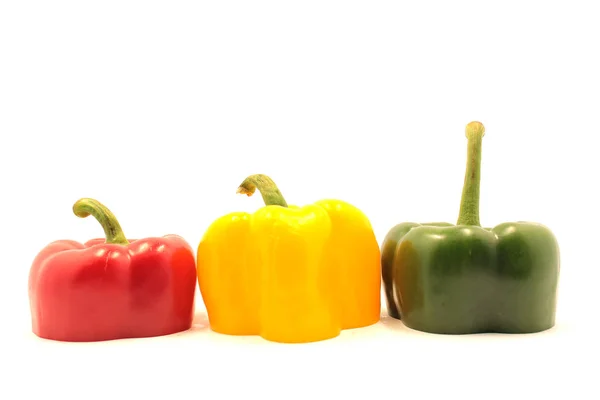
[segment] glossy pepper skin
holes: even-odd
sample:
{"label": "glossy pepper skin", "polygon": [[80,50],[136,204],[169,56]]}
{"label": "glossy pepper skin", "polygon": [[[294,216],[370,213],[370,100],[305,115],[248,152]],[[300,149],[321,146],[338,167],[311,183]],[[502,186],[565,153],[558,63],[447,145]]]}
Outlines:
{"label": "glossy pepper skin", "polygon": [[69,240],[62,240],[51,243],[38,254],[31,267],[29,278],[29,294],[33,332],[41,338],[73,342],[85,342],[127,338],[136,338],[165,335],[189,329],[192,324],[196,283],[195,259],[192,248],[180,237],[175,235],[128,241],[114,215],[98,201],[84,198],[74,203],[73,212],[81,218],[92,215],[102,224],[107,239],[94,239],[83,244]]}
{"label": "glossy pepper skin", "polygon": [[197,268],[199,286],[207,311],[211,329],[217,332],[232,335],[259,335],[268,340],[285,343],[311,342],[336,337],[342,329],[362,327],[376,323],[381,317],[380,293],[381,287],[379,247],[369,221],[365,215],[354,206],[339,200],[324,200],[302,207],[289,206],[271,179],[264,175],[251,175],[241,185],[237,192],[251,196],[258,187],[266,204],[254,213],[233,212],[218,219],[207,230],[198,247]]}
{"label": "glossy pepper skin", "polygon": [[491,332],[502,333],[534,333],[554,327],[560,264],[559,246],[552,232],[543,225],[527,222],[507,222],[492,228],[481,228],[479,220],[479,201],[481,150],[484,127],[480,122],[472,122],[465,128],[468,141],[468,157],[459,218],[456,226],[446,223],[431,223],[427,224],[407,223],[398,224],[389,231],[382,245],[382,275],[389,316],[403,320],[406,326],[421,331],[442,334],[465,334]]}

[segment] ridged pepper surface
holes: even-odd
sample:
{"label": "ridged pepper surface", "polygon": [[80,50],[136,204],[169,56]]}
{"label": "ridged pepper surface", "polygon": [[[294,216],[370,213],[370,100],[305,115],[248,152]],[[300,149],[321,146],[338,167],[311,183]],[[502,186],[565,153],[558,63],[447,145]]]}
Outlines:
{"label": "ridged pepper surface", "polygon": [[443,334],[463,334],[489,332],[506,333],[531,333],[545,330],[554,326],[560,265],[559,248],[554,235],[548,228],[538,223],[522,222],[507,222],[490,229],[481,227],[479,217],[481,151],[484,128],[478,121],[467,124],[468,156],[459,217],[456,226],[446,223],[401,223],[391,229],[382,243],[382,274],[389,316],[403,320],[406,326],[421,331]]}
{"label": "ridged pepper surface", "polygon": [[106,239],[92,239],[84,244],[70,240],[61,240],[50,243],[36,257],[31,267],[29,277],[29,295],[31,312],[32,330],[39,337],[62,341],[84,342],[165,335],[186,330],[191,328],[194,310],[194,299],[197,280],[193,250],[184,239],[176,235],[136,240],[127,240],[115,216],[103,205],[96,200],[84,198],[77,201],[73,207],[73,212],[80,217],[94,216],[104,228]]}
{"label": "ridged pepper surface", "polygon": [[198,280],[212,331],[233,335],[259,335],[270,341],[293,343],[316,341],[336,337],[342,329],[362,327],[376,323],[380,317],[380,254],[378,244],[368,219],[358,208],[339,200],[324,200],[302,207],[289,206],[272,180],[264,175],[251,175],[240,186],[237,192],[251,196],[258,188],[266,205],[253,213],[235,212],[219,218],[209,227],[198,246],[197,265]]}

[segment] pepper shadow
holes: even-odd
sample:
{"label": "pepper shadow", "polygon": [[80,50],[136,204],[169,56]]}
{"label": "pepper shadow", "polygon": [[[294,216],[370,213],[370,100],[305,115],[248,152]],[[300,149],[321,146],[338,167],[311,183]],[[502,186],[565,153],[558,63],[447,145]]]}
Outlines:
{"label": "pepper shadow", "polygon": [[383,310],[381,316],[380,323],[384,329],[397,332],[401,332],[402,335],[421,336],[427,335],[426,333],[407,327],[402,321],[391,316],[386,312],[388,311]]}
{"label": "pepper shadow", "polygon": [[195,332],[202,331],[208,331],[210,328],[208,317],[206,311],[196,311],[194,315],[192,326],[190,330]]}

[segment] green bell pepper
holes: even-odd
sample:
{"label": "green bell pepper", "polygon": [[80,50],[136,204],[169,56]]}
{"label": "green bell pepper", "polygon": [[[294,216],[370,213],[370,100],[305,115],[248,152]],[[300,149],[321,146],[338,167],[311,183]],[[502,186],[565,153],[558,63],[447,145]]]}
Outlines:
{"label": "green bell pepper", "polygon": [[467,162],[459,216],[457,224],[441,223],[400,223],[389,231],[382,244],[382,276],[389,316],[402,320],[410,328],[421,331],[442,334],[464,334],[489,332],[506,333],[531,333],[545,330],[554,326],[560,263],[559,247],[554,235],[547,227],[536,223],[520,222],[503,223],[491,229],[481,227],[479,217],[480,177],[482,140],[485,130],[481,123],[474,121],[466,126],[466,135],[468,139]]}

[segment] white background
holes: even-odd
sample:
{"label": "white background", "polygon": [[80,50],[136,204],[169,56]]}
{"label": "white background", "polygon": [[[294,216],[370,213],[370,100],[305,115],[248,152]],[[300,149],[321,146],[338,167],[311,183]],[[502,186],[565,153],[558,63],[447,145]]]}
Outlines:
{"label": "white background", "polygon": [[[546,395],[584,399],[597,397],[599,275],[598,117],[600,108],[599,15],[593,1],[411,2],[387,1],[162,1],[20,1],[3,1],[0,6],[1,260],[2,344],[0,398],[126,398],[194,396],[198,398],[340,398],[347,395],[365,398],[537,398]],[[324,198],[340,198],[355,204],[370,217],[380,243],[388,229],[401,221],[456,221],[464,171],[466,144],[463,127],[473,119],[485,123],[481,194],[481,222],[488,227],[505,221],[526,220],[544,223],[554,231],[562,250],[562,267],[556,328],[542,334],[518,336],[495,335],[447,336],[421,334],[387,318],[373,327],[345,332],[337,339],[306,345],[277,345],[258,338],[233,338],[209,332],[199,297],[197,321],[192,331],[168,337],[89,344],[65,344],[37,339],[30,331],[26,276],[35,254],[50,241],[65,238],[83,241],[103,234],[97,222],[72,216],[71,205],[80,197],[96,197],[115,213],[129,238],[178,233],[196,247],[205,229],[216,217],[234,210],[252,211],[261,206],[261,198],[235,195],[236,186],[249,174],[266,173],[276,181],[289,203],[300,205]]]}

